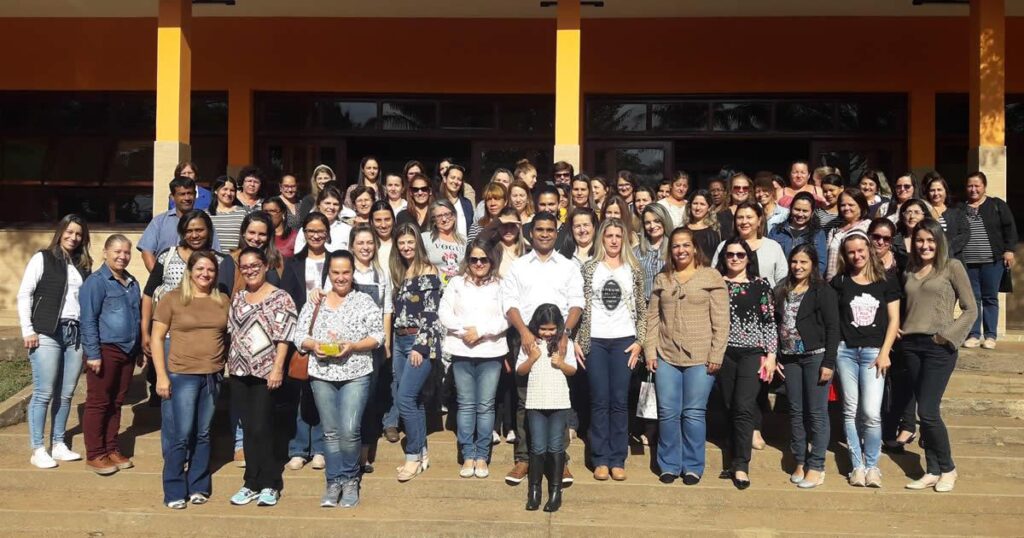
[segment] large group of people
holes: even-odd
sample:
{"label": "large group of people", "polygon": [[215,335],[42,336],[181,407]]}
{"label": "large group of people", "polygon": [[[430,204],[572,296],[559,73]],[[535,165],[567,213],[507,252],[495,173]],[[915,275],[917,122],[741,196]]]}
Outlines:
{"label": "large group of people", "polygon": [[[423,163],[411,161],[400,171],[385,173],[375,157],[360,161],[358,178],[347,185],[327,164],[315,167],[304,199],[295,176],[285,173],[272,197],[263,171],[251,166],[197,190],[195,164],[182,162],[169,185],[171,208],[152,219],[137,246],[149,273],[144,282],[126,271],[133,254],[131,240],[118,233],[105,238],[102,263],[94,268],[87,222],[72,213],[58,222],[51,243],[29,259],[18,295],[18,312],[35,384],[28,412],[32,465],[45,469],[82,458],[66,445],[65,428],[75,387],[84,368],[88,388],[83,424],[87,468],[105,476],[133,466],[118,446],[120,412],[136,365],[145,365],[153,406],[160,406],[164,504],[174,510],[211,500],[211,427],[221,388],[229,390],[231,436],[244,479],[231,504],[277,505],[286,472],[308,466],[325,471],[324,507],[358,505],[362,475],[373,472],[377,440],[405,441],[396,480],[407,483],[429,469],[427,415],[453,408],[462,478],[488,478],[491,454],[502,438],[516,446],[508,484],[528,483],[526,510],[539,510],[547,481],[546,512],[560,509],[563,487],[573,482],[566,446],[577,436],[587,444],[595,480],[625,481],[631,436],[641,430],[656,448],[660,481],[697,485],[704,475],[708,401],[718,394],[728,428],[724,477],[741,490],[750,487],[752,451],[764,447],[762,430],[767,391],[782,385],[789,406],[793,485],[807,490],[824,483],[830,394],[837,392],[852,469],[847,478],[851,486],[881,487],[880,455],[883,448],[899,452],[921,433],[927,472],[905,487],[950,492],[958,476],[939,405],[961,347],[995,348],[1000,284],[1013,264],[1017,235],[1012,213],[1003,200],[986,195],[985,174],[968,175],[964,200],[954,205],[948,182],[937,173],[897,176],[891,192],[880,170],[847,179],[837,170],[794,161],[787,176],[725,170],[694,188],[686,171],[653,185],[624,170],[614,177],[590,177],[559,161],[549,182],[527,160],[494,172],[477,202],[464,167],[446,158],[432,179]],[[637,419],[634,379],[653,376],[658,419]],[[47,414],[51,416],[50,449],[43,436]],[[275,449],[283,437],[286,458]],[[206,208],[195,204],[206,190]]]}

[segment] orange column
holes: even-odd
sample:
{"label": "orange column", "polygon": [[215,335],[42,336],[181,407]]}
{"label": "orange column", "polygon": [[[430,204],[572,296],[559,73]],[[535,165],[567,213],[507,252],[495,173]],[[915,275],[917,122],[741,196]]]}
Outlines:
{"label": "orange column", "polygon": [[174,169],[178,163],[191,159],[190,134],[191,51],[190,40],[192,0],[159,0],[158,15],[158,33],[156,97],[156,139],[154,145],[153,186],[154,214],[162,212],[168,195],[167,183],[172,179]]}
{"label": "orange column", "polygon": [[911,91],[909,102],[909,118],[910,122],[909,135],[909,160],[912,171],[919,176],[935,168],[936,123],[935,93],[931,91]]}
{"label": "orange column", "polygon": [[253,107],[252,90],[248,88],[230,88],[228,98],[228,174],[235,177],[241,168],[253,162]]}
{"label": "orange column", "polygon": [[982,170],[988,177],[988,194],[1005,198],[1006,194],[1005,100],[1005,0],[970,0],[970,86],[969,151],[968,160],[970,168]]}
{"label": "orange column", "polygon": [[555,111],[555,133],[554,160],[570,162],[576,170],[580,170],[581,160],[581,94],[580,71],[581,42],[580,19],[580,0],[560,0],[557,5]]}

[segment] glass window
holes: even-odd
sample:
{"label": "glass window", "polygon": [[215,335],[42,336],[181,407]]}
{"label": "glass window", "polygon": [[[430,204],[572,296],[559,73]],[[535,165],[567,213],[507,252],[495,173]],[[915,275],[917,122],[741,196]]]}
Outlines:
{"label": "glass window", "polygon": [[110,152],[110,142],[108,138],[88,137],[67,137],[58,139],[51,157],[53,161],[53,170],[48,179],[56,182],[75,181],[98,184],[101,178],[105,177],[105,164]]}
{"label": "glass window", "polygon": [[764,131],[769,129],[771,117],[771,103],[765,102],[721,102],[713,104],[713,130],[718,131],[741,132]]}
{"label": "glass window", "polygon": [[942,135],[967,135],[969,130],[969,103],[967,94],[941,94],[936,96],[936,133]]}
{"label": "glass window", "polygon": [[383,107],[383,130],[417,130],[434,128],[437,124],[437,110],[434,102],[384,102]]}
{"label": "glass window", "polygon": [[352,130],[373,129],[377,128],[377,104],[373,102],[356,102],[325,99],[316,102],[316,106],[319,110],[323,127],[329,130]]}
{"label": "glass window", "polygon": [[151,95],[127,96],[121,98],[115,98],[112,107],[115,129],[132,132],[145,133],[149,134],[151,139],[155,137],[156,108],[155,94]]}
{"label": "glass window", "polygon": [[899,134],[906,132],[906,111],[905,106],[889,101],[875,101],[869,100],[858,102],[839,102],[838,109],[839,129],[843,131],[869,132],[876,133]]}
{"label": "glass window", "polygon": [[653,130],[708,130],[709,104],[705,102],[695,102],[693,103],[668,103],[651,105],[651,122]]}
{"label": "glass window", "polygon": [[541,145],[529,144],[512,144],[480,148],[480,159],[479,170],[481,175],[476,183],[482,185],[486,183],[497,168],[503,168],[514,170],[516,161],[526,158],[538,168],[538,176],[543,179],[549,172],[550,165],[553,161],[552,145],[548,144]]}
{"label": "glass window", "polygon": [[21,138],[4,140],[2,144],[2,154],[0,158],[2,165],[1,177],[6,180],[40,180],[44,177],[47,153],[49,144],[46,138]]}
{"label": "glass window", "polygon": [[193,136],[191,142],[192,160],[199,169],[199,178],[211,184],[216,178],[227,173],[227,136],[203,136]]}
{"label": "glass window", "polygon": [[493,103],[489,102],[442,102],[440,106],[441,112],[441,128],[480,129],[494,129],[496,125],[495,108]]}
{"label": "glass window", "polygon": [[499,104],[500,128],[504,131],[522,133],[537,133],[549,135],[553,135],[554,129],[554,102],[550,100],[540,103],[517,103]]}
{"label": "glass window", "polygon": [[307,128],[310,108],[307,101],[283,98],[276,98],[263,101],[263,112],[258,119],[258,129],[263,130],[276,131],[299,130]]}
{"label": "glass window", "polygon": [[108,132],[110,128],[111,105],[107,99],[83,98],[72,95],[68,97],[54,100],[49,107],[49,119],[52,131],[69,133],[88,132]]}
{"label": "glass window", "polygon": [[1007,101],[1005,105],[1005,128],[1007,133],[1024,134],[1024,101],[1013,102],[1009,102],[1011,96],[1007,96]]}
{"label": "glass window", "polygon": [[835,130],[834,104],[827,102],[804,102],[782,101],[776,104],[776,129],[780,131],[801,132],[819,132]]}
{"label": "glass window", "polygon": [[613,178],[616,170],[629,170],[633,172],[635,178],[640,182],[647,185],[657,185],[664,177],[665,151],[660,148],[609,148],[596,150],[595,154],[598,165],[606,165],[610,162],[615,166],[605,171],[605,177]]}
{"label": "glass window", "polygon": [[642,103],[629,104],[617,103],[598,103],[590,106],[588,117],[590,128],[598,132],[643,131],[647,129],[647,106]]}
{"label": "glass window", "polygon": [[212,133],[221,134],[227,132],[228,118],[228,107],[226,95],[218,96],[193,96],[191,107],[191,132],[196,133]]}
{"label": "glass window", "polygon": [[154,153],[152,140],[122,140],[117,142],[110,164],[109,180],[114,183],[132,181],[147,181],[153,177],[153,161]]}

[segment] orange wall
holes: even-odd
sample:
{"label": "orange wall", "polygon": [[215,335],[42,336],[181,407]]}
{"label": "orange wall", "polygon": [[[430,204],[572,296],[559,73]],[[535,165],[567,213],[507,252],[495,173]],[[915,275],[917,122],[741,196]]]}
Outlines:
{"label": "orange wall", "polygon": [[[939,92],[968,90],[968,18],[587,19],[583,21],[582,83],[584,93],[796,92],[929,90]],[[448,93],[554,93],[554,20],[364,19],[258,19],[198,18],[193,26],[193,82],[196,90],[220,90],[243,87],[259,90]],[[0,22],[0,50],[8,51],[0,62],[0,89],[151,89],[155,88],[156,19],[5,19]],[[1010,55],[1007,60],[1007,92],[1024,92],[1024,60]],[[1024,17],[1007,20],[1007,51],[1024,50]]]}

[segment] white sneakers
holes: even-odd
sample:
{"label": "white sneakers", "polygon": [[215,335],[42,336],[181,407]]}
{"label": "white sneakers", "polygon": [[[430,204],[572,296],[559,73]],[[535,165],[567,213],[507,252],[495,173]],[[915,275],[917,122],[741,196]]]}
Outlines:
{"label": "white sneakers", "polygon": [[51,454],[53,459],[57,461],[77,461],[82,459],[81,455],[70,450],[65,443],[57,443],[53,445]]}
{"label": "white sneakers", "polygon": [[45,447],[40,447],[34,450],[30,459],[30,463],[36,467],[42,469],[56,468],[58,465],[56,461],[48,454]]}

